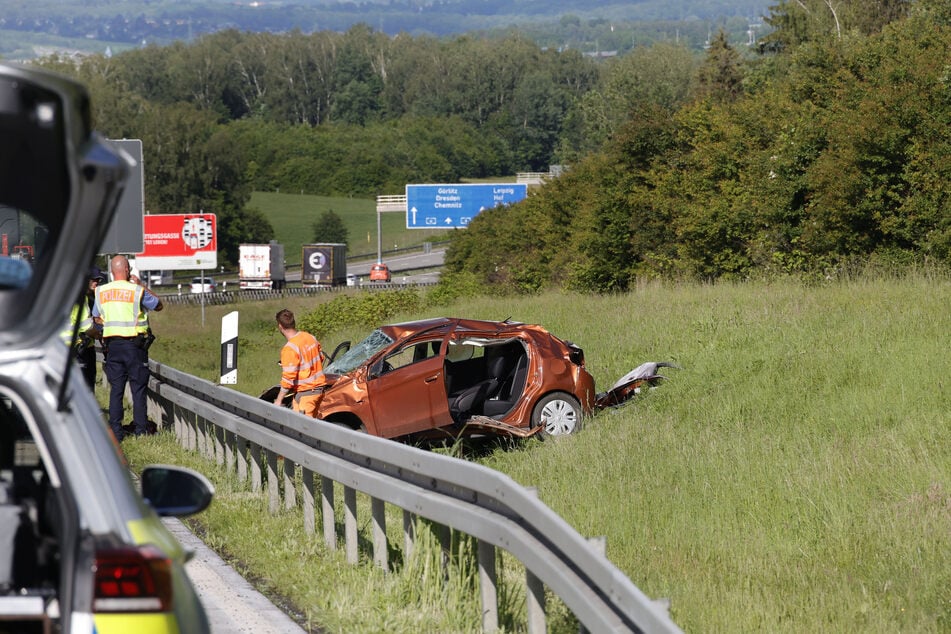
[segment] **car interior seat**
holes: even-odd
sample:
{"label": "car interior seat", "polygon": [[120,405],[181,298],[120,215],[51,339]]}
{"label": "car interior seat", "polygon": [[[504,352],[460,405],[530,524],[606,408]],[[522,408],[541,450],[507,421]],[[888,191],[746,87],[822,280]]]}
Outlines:
{"label": "car interior seat", "polygon": [[491,359],[488,363],[485,379],[451,397],[450,404],[450,412],[455,422],[462,422],[470,416],[483,414],[483,408],[487,400],[495,396],[501,386],[506,374],[509,361],[506,356],[501,355]]}
{"label": "car interior seat", "polygon": [[512,409],[521,396],[523,391],[527,374],[528,356],[522,350],[512,371],[502,377],[500,386],[494,397],[486,401],[483,406],[483,415],[491,417],[501,416]]}

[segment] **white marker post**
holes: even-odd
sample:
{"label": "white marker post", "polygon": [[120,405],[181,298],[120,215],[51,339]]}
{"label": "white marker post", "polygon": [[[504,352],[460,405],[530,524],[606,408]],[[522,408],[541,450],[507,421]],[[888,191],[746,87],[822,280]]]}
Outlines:
{"label": "white marker post", "polygon": [[237,384],[237,355],[238,333],[238,312],[234,311],[227,314],[222,317],[221,333],[221,373],[220,384]]}

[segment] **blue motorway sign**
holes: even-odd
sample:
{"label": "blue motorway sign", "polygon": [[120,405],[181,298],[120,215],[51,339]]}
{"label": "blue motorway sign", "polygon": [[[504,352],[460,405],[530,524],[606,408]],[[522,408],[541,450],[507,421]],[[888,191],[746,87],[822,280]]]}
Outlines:
{"label": "blue motorway sign", "polygon": [[527,184],[452,184],[406,185],[407,209],[407,228],[433,229],[466,227],[474,216],[483,210],[500,205],[518,202],[527,196]]}

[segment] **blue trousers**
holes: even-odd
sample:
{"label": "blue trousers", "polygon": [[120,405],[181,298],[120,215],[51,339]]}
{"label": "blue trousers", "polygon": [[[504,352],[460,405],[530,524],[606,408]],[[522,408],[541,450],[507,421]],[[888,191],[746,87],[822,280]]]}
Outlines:
{"label": "blue trousers", "polygon": [[109,424],[118,441],[126,434],[122,428],[124,409],[124,395],[126,384],[130,387],[133,406],[133,433],[137,435],[147,433],[146,391],[150,375],[148,367],[148,354],[137,341],[110,338],[107,340],[108,348],[104,365],[104,372],[110,386],[109,411]]}

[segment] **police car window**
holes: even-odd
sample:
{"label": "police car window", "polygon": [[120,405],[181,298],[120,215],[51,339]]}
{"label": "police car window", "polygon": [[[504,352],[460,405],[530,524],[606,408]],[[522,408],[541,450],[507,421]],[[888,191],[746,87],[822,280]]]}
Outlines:
{"label": "police car window", "polygon": [[43,246],[48,233],[47,228],[32,215],[22,210],[0,205],[0,255],[4,260],[4,264],[0,265],[1,285],[6,288],[22,288],[29,282],[36,259],[43,254]]}
{"label": "police car window", "polygon": [[65,151],[65,131],[61,98],[40,86],[9,77],[0,77],[0,288],[7,289],[25,288],[29,283],[34,268],[56,240],[55,228],[60,227],[68,210],[71,191]]}

